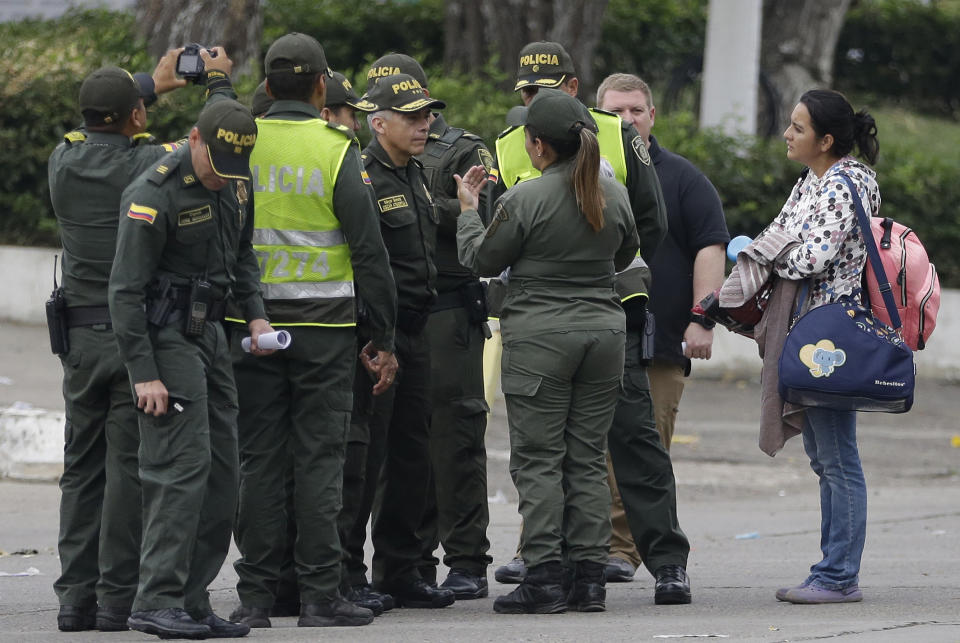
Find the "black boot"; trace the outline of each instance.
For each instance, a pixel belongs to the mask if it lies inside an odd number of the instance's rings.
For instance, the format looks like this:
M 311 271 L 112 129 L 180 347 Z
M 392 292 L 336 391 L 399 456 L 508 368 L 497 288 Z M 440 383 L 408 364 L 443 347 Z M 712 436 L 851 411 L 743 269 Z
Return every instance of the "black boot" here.
M 596 612 L 605 611 L 605 599 L 606 595 L 605 584 L 605 564 L 591 561 L 580 561 L 575 564 L 575 572 L 573 585 L 567 597 L 567 605 L 570 609 L 582 612 Z
M 494 612 L 510 614 L 554 614 L 566 612 L 567 607 L 566 596 L 562 587 L 563 568 L 559 561 L 551 561 L 527 568 L 527 575 L 517 588 L 508 594 L 498 597 L 494 603 Z

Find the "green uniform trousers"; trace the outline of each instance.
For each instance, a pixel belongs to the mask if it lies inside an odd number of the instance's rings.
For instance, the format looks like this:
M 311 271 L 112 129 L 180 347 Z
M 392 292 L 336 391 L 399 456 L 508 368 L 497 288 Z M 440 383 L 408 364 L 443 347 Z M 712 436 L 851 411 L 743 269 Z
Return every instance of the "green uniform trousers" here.
M 504 342 L 501 385 L 506 401 L 511 444 L 510 472 L 520 497 L 519 509 L 522 516 L 521 552 L 527 567 L 564 559 L 564 546 L 569 561 L 606 563 L 610 530 L 610 493 L 606 483 L 605 449 L 607 436 L 616 406 L 624 352 L 624 335 L 622 331 L 590 330 L 548 333 Z
M 426 329 L 431 351 L 432 413 L 430 429 L 431 482 L 421 533 L 425 546 L 421 575 L 428 581 L 435 581 L 437 560 L 433 555 L 439 544 L 443 545 L 445 565 L 482 576 L 492 559 L 488 554 L 489 544 L 486 533 L 488 522 L 486 454 L 484 441 L 488 408 L 484 396 L 483 363 L 484 334 L 480 326 L 469 322 L 466 310 L 462 306 L 434 312 L 430 315 Z
M 656 426 L 646 370 L 640 363 L 640 336 L 637 330 L 627 330 L 623 374 L 623 385 L 608 438 L 609 450 L 614 473 L 634 542 L 645 566 L 652 574 L 661 566 L 671 564 L 686 566 L 689 543 L 678 522 L 676 499 L 676 484 L 669 453 L 663 444 Z
M 62 573 L 53 586 L 62 605 L 82 606 L 98 602 L 104 606 L 128 610 L 136 593 L 139 568 L 141 529 L 141 497 L 137 466 L 139 435 L 137 420 L 138 412 L 131 396 L 129 379 L 111 330 L 101 327 L 75 327 L 69 331 L 70 351 L 61 358 L 64 372 L 63 387 L 66 414 L 63 474 L 61 478 L 60 530 L 58 545 Z
M 344 504 L 352 515 L 343 516 L 341 525 L 345 535 L 345 564 L 350 584 L 364 584 L 366 568 L 362 563 L 367 519 L 372 515 L 371 535 L 374 547 L 373 578 L 375 584 L 388 584 L 395 579 L 418 575 L 424 546 L 418 532 L 424 514 L 429 480 L 430 355 L 425 332 L 409 333 L 398 328 L 395 337 L 396 353 L 400 366 L 396 379 L 387 391 L 372 399 L 372 410 L 368 416 L 357 416 L 357 426 L 352 427 L 345 476 Z M 373 385 L 370 380 L 357 377 L 359 388 L 368 389 Z M 357 474 L 362 469 L 362 479 Z
M 355 328 L 304 327 L 287 328 L 293 337 L 289 348 L 265 357 L 255 357 L 242 351 L 239 340 L 248 333 L 236 329 L 233 344 L 234 367 L 240 399 L 239 441 L 241 466 L 239 504 L 235 532 L 241 556 L 234 565 L 239 577 L 237 590 L 243 606 L 271 608 L 278 594 L 292 523 L 296 525 L 294 562 L 302 603 L 317 603 L 335 598 L 339 586 L 342 551 L 336 525 L 340 510 L 345 449 L 352 404 L 352 386 L 357 353 Z M 289 492 L 293 495 L 292 512 L 289 506 Z
M 143 535 L 138 593 L 133 607 L 134 611 L 181 607 L 196 617 L 211 613 L 207 587 L 219 573 L 228 550 L 237 503 L 238 473 L 237 429 L 237 396 L 227 342 L 222 323 L 207 323 L 203 336 L 189 339 L 180 332 L 180 320 L 159 329 L 151 328 L 154 356 L 160 376 L 170 395 L 170 410 L 165 416 L 140 415 L 139 473 L 143 492 Z

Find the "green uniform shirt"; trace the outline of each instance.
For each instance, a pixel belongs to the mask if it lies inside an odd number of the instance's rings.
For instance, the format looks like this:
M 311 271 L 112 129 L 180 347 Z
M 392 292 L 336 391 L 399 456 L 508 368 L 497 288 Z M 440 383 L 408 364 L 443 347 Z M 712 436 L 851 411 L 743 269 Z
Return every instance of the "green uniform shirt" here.
M 492 166 L 492 156 L 479 137 L 461 129 L 448 126 L 440 113 L 435 113 L 424 152 L 416 157 L 423 165 L 427 184 L 438 210 L 439 220 L 437 235 L 436 262 L 438 274 L 437 279 L 437 291 L 450 293 L 463 284 L 476 278 L 469 269 L 462 266 L 457 257 L 456 238 L 457 220 L 460 214 L 460 207 L 454 173 L 463 176 L 472 166 L 481 165 L 489 172 Z M 484 213 L 486 196 L 484 192 L 479 210 Z
M 344 157 L 333 190 L 333 209 L 350 250 L 357 292 L 363 297 L 366 314 L 365 328 L 377 350 L 393 351 L 393 339 L 397 302 L 397 293 L 380 229 L 379 221 L 373 195 L 360 160 L 359 143 L 351 145 Z M 320 113 L 313 106 L 301 101 L 277 100 L 263 118 L 299 121 L 320 118 Z M 268 302 L 268 306 L 277 306 L 279 312 L 289 313 L 288 307 L 298 305 L 296 301 L 286 302 Z M 351 130 L 341 126 L 327 125 L 353 139 Z M 254 186 L 259 191 L 262 186 Z
M 595 233 L 580 211 L 570 185 L 571 159 L 548 166 L 541 176 L 518 184 L 497 200 L 492 223 L 485 229 L 476 211 L 463 212 L 458 223 L 458 243 L 461 261 L 483 276 L 494 276 L 511 266 L 501 320 L 504 341 L 555 331 L 611 329 L 624 330 L 624 314 L 613 286 L 615 270 L 621 270 L 630 264 L 637 252 L 639 241 L 626 190 L 612 178 L 600 177 L 600 184 L 605 196 L 604 227 Z
M 165 146 L 153 145 L 132 146 L 131 139 L 122 134 L 91 132 L 82 141 L 80 132 L 71 132 L 67 140 L 56 147 L 49 160 L 48 175 L 51 198 L 59 226 L 63 252 L 63 285 L 69 306 L 107 306 L 107 287 L 115 252 L 120 197 L 124 189 L 140 174 L 168 152 Z
M 435 263 L 438 217 L 434 203 L 426 186 L 422 166 L 414 157 L 403 167 L 396 167 L 375 136 L 362 154 L 363 164 L 373 185 L 383 240 L 388 250 L 390 266 L 396 283 L 398 306 L 415 311 L 425 311 L 435 299 L 437 271 Z M 363 294 L 365 304 L 369 299 Z
M 259 289 L 259 268 L 252 250 L 253 202 L 249 181 L 235 180 L 216 193 L 205 188 L 194 174 L 189 144 L 163 158 L 134 181 L 122 194 L 116 255 L 110 279 L 109 305 L 121 355 L 135 383 L 159 379 L 144 308 L 148 286 L 162 274 L 169 275 L 175 285 L 187 285 L 193 277 L 203 277 L 223 293 L 231 291 L 246 320 L 266 317 Z
M 641 255 L 649 264 L 667 232 L 667 213 L 658 178 L 642 138 L 631 124 L 622 122 L 622 138 L 623 152 L 627 167 L 626 186 L 640 241 Z M 495 159 L 495 172 L 491 172 L 487 197 L 487 204 L 493 204 L 507 189 L 499 179 L 499 159 Z

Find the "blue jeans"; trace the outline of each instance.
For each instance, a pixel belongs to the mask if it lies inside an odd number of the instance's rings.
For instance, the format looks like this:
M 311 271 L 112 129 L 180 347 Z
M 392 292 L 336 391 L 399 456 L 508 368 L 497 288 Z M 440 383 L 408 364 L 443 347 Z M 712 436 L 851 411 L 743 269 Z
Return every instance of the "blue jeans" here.
M 812 469 L 818 475 L 820 487 L 822 560 L 811 567 L 811 573 L 807 581 L 827 589 L 843 589 L 858 584 L 858 576 L 865 539 L 867 500 L 865 481 L 856 441 L 856 413 L 852 411 L 836 411 L 820 408 L 807 408 L 805 424 L 802 433 L 805 450 L 810 459 Z

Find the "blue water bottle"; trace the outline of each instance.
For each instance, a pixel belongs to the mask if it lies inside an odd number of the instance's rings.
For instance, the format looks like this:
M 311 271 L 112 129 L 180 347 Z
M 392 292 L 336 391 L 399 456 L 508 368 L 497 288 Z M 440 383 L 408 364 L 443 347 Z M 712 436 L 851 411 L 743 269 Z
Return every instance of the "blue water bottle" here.
M 740 251 L 752 242 L 751 238 L 743 234 L 732 239 L 728 244 L 726 250 L 726 256 L 730 261 L 735 262 Z

